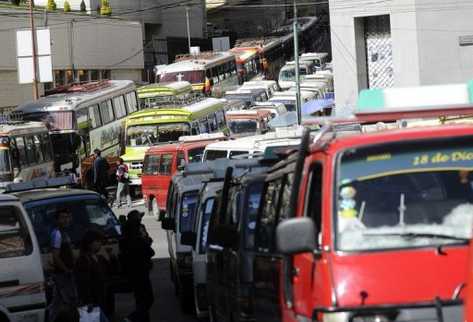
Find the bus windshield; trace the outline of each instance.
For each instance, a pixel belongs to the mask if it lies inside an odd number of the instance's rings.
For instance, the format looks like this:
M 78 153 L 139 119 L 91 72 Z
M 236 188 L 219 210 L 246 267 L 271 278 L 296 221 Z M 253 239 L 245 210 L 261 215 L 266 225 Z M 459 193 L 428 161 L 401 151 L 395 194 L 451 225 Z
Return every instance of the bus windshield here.
M 441 143 L 405 144 L 390 145 L 385 147 L 367 148 L 345 152 L 341 159 L 337 201 L 337 211 L 335 215 L 337 224 L 337 244 L 339 249 L 346 251 L 354 251 L 380 249 L 394 249 L 416 247 L 428 247 L 466 242 L 471 236 L 471 227 L 473 223 L 473 146 L 465 140 L 458 142 L 450 140 Z
M 155 144 L 160 143 L 165 143 L 171 141 L 177 141 L 179 137 L 191 134 L 190 127 L 189 123 L 168 123 L 164 124 L 140 125 L 131 126 L 127 130 L 127 139 L 128 145 L 133 147 L 138 146 L 146 146 Z
M 160 83 L 168 82 L 183 81 L 187 81 L 193 84 L 199 83 L 203 83 L 204 81 L 205 76 L 204 71 L 200 70 L 196 70 L 198 71 L 188 71 L 176 72 L 166 73 L 160 77 Z
M 257 121 L 255 120 L 230 120 L 232 121 L 228 121 L 228 126 L 231 132 L 232 133 L 236 134 L 247 133 L 253 133 L 257 131 L 258 125 Z
M 10 158 L 10 151 L 7 149 L 0 149 L 0 181 L 11 181 L 12 179 L 11 167 Z

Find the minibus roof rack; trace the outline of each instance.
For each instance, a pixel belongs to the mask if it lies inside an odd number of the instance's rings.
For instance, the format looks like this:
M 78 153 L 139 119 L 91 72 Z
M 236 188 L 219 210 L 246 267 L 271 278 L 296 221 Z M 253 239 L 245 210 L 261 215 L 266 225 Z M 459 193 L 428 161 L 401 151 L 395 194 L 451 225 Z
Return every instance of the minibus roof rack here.
M 15 183 L 8 184 L 5 188 L 5 193 L 9 193 L 27 191 L 36 189 L 51 188 L 55 188 L 67 186 L 73 186 L 77 184 L 72 176 L 61 176 L 63 177 L 47 178 L 42 178 L 32 179 L 31 181 Z

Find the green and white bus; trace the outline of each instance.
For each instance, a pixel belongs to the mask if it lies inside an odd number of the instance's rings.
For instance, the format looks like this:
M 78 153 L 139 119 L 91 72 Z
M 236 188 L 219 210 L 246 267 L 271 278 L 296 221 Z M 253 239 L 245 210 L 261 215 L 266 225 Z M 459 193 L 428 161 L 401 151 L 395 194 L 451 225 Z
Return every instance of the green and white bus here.
M 175 108 L 145 109 L 128 116 L 125 123 L 125 138 L 126 142 L 125 154 L 121 156 L 129 168 L 130 181 L 132 186 L 141 186 L 141 172 L 145 153 L 150 146 L 160 144 L 165 144 L 178 141 L 181 136 L 196 135 L 204 133 L 212 133 L 224 130 L 226 128 L 225 113 L 225 101 L 220 99 L 212 98 L 207 98 L 199 102 L 186 106 L 176 106 Z
M 142 86 L 137 88 L 137 92 L 141 109 L 156 107 L 160 107 L 172 104 L 181 104 L 191 99 L 195 96 L 192 92 L 192 84 L 186 81 L 177 81 L 179 82 L 163 83 L 155 83 Z

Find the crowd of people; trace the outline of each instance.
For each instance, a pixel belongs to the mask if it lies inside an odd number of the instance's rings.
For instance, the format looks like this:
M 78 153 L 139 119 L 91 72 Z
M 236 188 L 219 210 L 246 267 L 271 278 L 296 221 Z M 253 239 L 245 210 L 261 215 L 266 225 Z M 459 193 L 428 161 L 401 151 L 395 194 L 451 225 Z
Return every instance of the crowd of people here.
M 136 210 L 131 211 L 122 223 L 122 236 L 119 255 L 114 258 L 112 254 L 103 253 L 102 247 L 105 237 L 102 232 L 95 230 L 90 230 L 85 233 L 81 241 L 79 255 L 74 257 L 73 246 L 67 233 L 67 229 L 71 222 L 71 215 L 66 208 L 60 210 L 55 214 L 56 226 L 51 235 L 52 260 L 53 268 L 52 278 L 54 283 L 51 302 L 48 308 L 48 317 L 51 322 L 66 322 L 80 321 L 82 313 L 98 312 L 101 322 L 113 321 L 114 313 L 114 292 L 112 278 L 118 274 L 123 274 L 130 290 L 134 292 L 135 302 L 135 310 L 124 320 L 130 322 L 150 322 L 149 311 L 154 300 L 152 287 L 149 275 L 152 268 L 152 259 L 154 252 L 151 246 L 153 242 L 141 221 L 144 214 Z

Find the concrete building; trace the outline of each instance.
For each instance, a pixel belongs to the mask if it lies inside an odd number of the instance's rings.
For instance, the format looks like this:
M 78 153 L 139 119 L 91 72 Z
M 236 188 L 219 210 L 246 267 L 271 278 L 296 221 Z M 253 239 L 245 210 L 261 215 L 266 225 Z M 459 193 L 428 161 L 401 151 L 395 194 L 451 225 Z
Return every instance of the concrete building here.
M 367 88 L 401 87 L 412 86 L 464 82 L 473 78 L 473 8 L 471 4 L 454 0 L 406 0 L 376 1 L 330 0 L 330 19 L 336 100 L 338 106 L 355 104 L 360 90 Z
M 50 29 L 54 83 L 40 84 L 40 93 L 43 94 L 46 89 L 76 81 L 85 81 L 103 79 L 127 79 L 137 81 L 142 80 L 143 62 L 143 50 L 142 31 L 140 23 L 117 19 L 91 17 L 74 13 L 50 13 L 46 15 L 38 10 L 35 14 L 36 26 L 40 28 L 46 25 Z M 5 13 L 0 20 L 0 58 L 0 108 L 13 107 L 24 101 L 32 99 L 32 89 L 30 85 L 18 85 L 16 53 L 16 29 L 29 28 L 29 21 L 25 10 L 16 10 L 2 9 L 1 13 Z
M 166 64 L 173 60 L 176 54 L 181 54 L 180 48 L 187 49 L 187 38 L 186 9 L 188 9 L 191 34 L 191 38 L 198 40 L 206 38 L 206 19 L 205 0 L 108 0 L 112 9 L 112 17 L 118 17 L 132 21 L 139 21 L 142 25 L 143 41 L 145 60 L 145 70 L 152 70 L 156 64 Z M 100 0 L 84 0 L 88 13 L 95 15 L 101 2 Z M 68 0 L 73 10 L 79 10 L 80 6 L 81 0 Z M 65 0 L 55 0 L 58 8 L 63 8 Z M 45 6 L 48 0 L 36 0 L 35 4 Z M 183 43 L 176 48 L 175 41 Z

